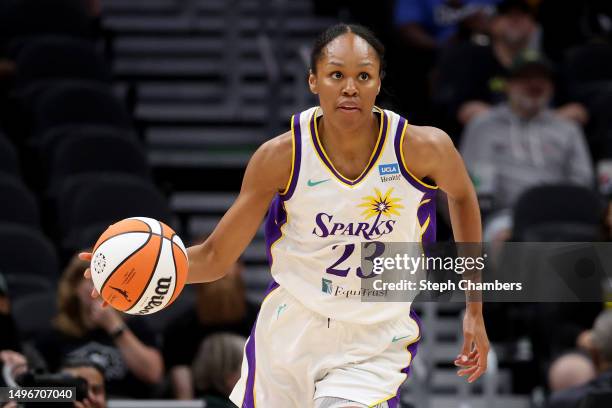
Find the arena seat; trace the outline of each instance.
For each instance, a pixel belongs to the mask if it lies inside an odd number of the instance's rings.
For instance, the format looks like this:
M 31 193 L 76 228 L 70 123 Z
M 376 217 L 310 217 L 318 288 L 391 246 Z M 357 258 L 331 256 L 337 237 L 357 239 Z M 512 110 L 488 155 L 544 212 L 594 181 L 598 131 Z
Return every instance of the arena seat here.
M 110 83 L 111 77 L 104 60 L 96 51 L 92 42 L 85 40 L 62 36 L 43 36 L 26 39 L 16 58 L 17 69 L 16 76 L 16 86 L 23 87 L 38 81 L 64 79 L 82 79 Z
M 55 287 L 54 283 L 46 279 L 42 279 L 38 276 L 23 274 L 10 274 L 6 276 L 9 296 L 13 302 L 14 301 L 33 294 L 42 293 L 51 293 L 55 292 Z
M 53 185 L 72 175 L 91 172 L 109 172 L 130 174 L 146 180 L 150 180 L 151 174 L 143 148 L 133 135 L 113 128 L 88 126 L 89 127 L 74 127 L 55 134 L 54 140 L 44 143 L 48 161 L 47 165 L 51 189 L 53 189 Z
M 97 124 L 116 127 L 120 129 L 131 130 L 132 122 L 123 105 L 115 97 L 109 87 L 90 81 L 65 81 L 51 87 L 41 94 L 32 104 L 33 126 L 34 136 L 39 138 L 46 132 L 64 126 L 72 126 L 80 124 Z
M 4 173 L 11 174 L 17 176 L 20 174 L 19 162 L 17 152 L 15 148 L 9 140 L 4 134 L 0 132 L 0 173 Z
M 0 222 L 7 222 L 19 224 L 34 228 L 40 228 L 40 217 L 38 205 L 35 197 L 20 180 L 12 175 L 4 174 L 0 174 Z
M 29 275 L 48 280 L 53 283 L 59 275 L 59 271 L 58 260 L 55 248 L 49 240 L 37 230 L 14 224 L 8 224 L 4 223 L 0 225 L 0 269 L 7 275 Z
M 544 224 L 550 224 L 557 223 L 566 233 L 572 232 L 564 227 L 562 228 L 562 224 L 584 225 L 586 228 L 599 226 L 603 207 L 599 197 L 595 191 L 582 186 L 563 184 L 545 185 L 531 188 L 520 196 L 513 210 L 514 216 L 513 239 L 520 241 L 525 240 L 526 235 L 530 236 L 531 241 L 535 239 L 533 229 Z M 546 235 L 550 237 L 551 230 L 549 225 Z M 531 236 L 527 233 L 531 230 Z
M 150 183 L 133 176 L 121 175 L 110 176 L 105 174 L 91 175 L 81 177 L 77 176 L 68 181 L 59 193 L 58 202 L 58 212 L 63 240 L 62 247 L 76 249 L 83 244 L 82 235 L 87 229 L 100 228 L 106 227 L 112 223 L 125 218 L 137 216 L 151 217 L 171 225 L 173 224 L 173 217 L 165 197 Z
M 86 9 L 86 2 L 78 0 L 14 0 L 2 2 L 3 8 L 0 14 L 0 38 L 11 38 L 44 34 L 60 34 L 81 37 L 91 35 L 91 21 Z
M 55 291 L 45 293 L 37 293 L 22 297 L 15 300 L 12 306 L 12 311 L 19 333 L 23 340 L 31 339 L 40 334 L 45 333 L 50 331 L 52 327 L 52 318 L 56 315 L 57 303 Z

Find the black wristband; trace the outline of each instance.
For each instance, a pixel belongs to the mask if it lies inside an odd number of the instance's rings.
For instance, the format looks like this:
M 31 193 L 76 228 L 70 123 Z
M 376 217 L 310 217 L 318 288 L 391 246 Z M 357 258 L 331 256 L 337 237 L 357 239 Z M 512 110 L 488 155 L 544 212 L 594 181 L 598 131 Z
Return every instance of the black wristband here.
M 127 325 L 123 324 L 118 328 L 114 330 L 114 331 L 110 333 L 110 337 L 114 340 L 115 340 L 121 336 L 127 329 Z

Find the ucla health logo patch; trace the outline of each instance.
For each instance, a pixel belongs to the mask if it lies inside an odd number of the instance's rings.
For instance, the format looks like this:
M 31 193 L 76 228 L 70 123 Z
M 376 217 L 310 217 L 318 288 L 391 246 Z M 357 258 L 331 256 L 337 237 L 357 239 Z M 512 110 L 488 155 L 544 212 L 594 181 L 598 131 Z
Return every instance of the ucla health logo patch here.
M 400 179 L 400 171 L 398 163 L 392 163 L 390 164 L 382 164 L 378 166 L 379 174 L 382 182 L 394 181 Z

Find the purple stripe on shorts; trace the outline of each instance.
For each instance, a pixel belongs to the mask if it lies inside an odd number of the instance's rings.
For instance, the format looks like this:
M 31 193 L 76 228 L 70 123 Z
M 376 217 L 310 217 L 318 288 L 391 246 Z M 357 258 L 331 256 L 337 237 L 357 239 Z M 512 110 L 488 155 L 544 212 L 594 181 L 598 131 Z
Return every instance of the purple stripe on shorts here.
M 412 308 L 410 312 L 410 317 L 417 323 L 419 330 L 419 337 L 417 341 L 409 345 L 407 349 L 411 355 L 410 364 L 401 371 L 407 375 L 407 379 L 410 375 L 410 370 L 412 362 L 416 356 L 422 333 L 422 327 L 421 320 Z M 388 407 L 391 408 L 398 408 L 400 403 L 400 393 L 399 388 L 395 396 L 387 401 Z
M 244 397 L 243 399 L 242 408 L 255 408 L 254 395 L 254 387 L 256 364 L 256 357 L 255 336 L 257 320 L 253 326 L 245 348 L 245 353 L 248 364 L 248 371 Z M 272 280 L 267 289 L 264 298 L 280 285 L 276 281 Z

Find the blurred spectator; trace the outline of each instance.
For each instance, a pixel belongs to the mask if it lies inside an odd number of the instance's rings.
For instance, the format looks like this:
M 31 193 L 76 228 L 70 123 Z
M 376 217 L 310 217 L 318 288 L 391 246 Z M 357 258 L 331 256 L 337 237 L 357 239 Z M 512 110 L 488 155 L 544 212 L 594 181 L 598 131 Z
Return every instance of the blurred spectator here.
M 605 392 L 612 393 L 612 310 L 606 310 L 599 315 L 595 322 L 591 331 L 592 344 L 591 353 L 591 357 L 596 368 L 598 374 L 596 378 L 586 384 L 556 392 L 552 394 L 548 407 L 551 408 L 579 408 L 586 396 L 594 392 Z
M 179 317 L 166 328 L 164 335 L 164 344 L 163 351 L 164 357 L 176 398 L 183 399 L 190 399 L 194 397 L 193 382 L 190 367 L 202 341 L 212 334 L 219 332 L 230 332 L 247 337 L 250 333 L 258 312 L 258 305 L 247 300 L 244 285 L 241 274 L 243 268 L 242 264 L 237 263 L 232 266 L 232 270 L 223 278 L 214 282 L 198 285 L 196 308 Z
M 490 210 L 502 210 L 511 208 L 520 194 L 533 186 L 558 182 L 574 183 L 591 187 L 594 179 L 592 164 L 582 130 L 574 124 L 555 115 L 547 108 L 553 93 L 552 71 L 548 63 L 536 54 L 528 53 L 521 55 L 514 64 L 507 82 L 508 102 L 492 109 L 469 124 L 463 136 L 461 151 L 478 193 L 482 197 L 490 197 L 492 201 Z M 510 229 L 506 216 L 505 220 L 495 230 Z
M 228 397 L 240 377 L 243 354 L 246 338 L 238 335 L 227 333 L 218 333 L 209 336 L 202 343 L 192 365 L 192 370 L 196 392 L 196 397 L 205 399 L 207 408 L 230 408 L 234 407 Z
M 10 300 L 8 294 L 8 286 L 3 274 L 0 272 L 0 350 L 10 349 L 19 351 L 21 349 L 16 325 L 10 311 Z
M 155 343 L 155 338 L 142 319 L 132 319 L 125 322 L 120 314 L 110 307 L 102 307 L 101 302 L 90 297 L 93 287 L 91 280 L 85 280 L 82 275 L 89 264 L 74 256 L 61 277 L 58 289 L 58 314 L 54 320 L 54 331 L 38 339 L 37 346 L 47 362 L 50 371 L 57 371 L 62 361 L 70 359 L 83 359 L 90 360 L 102 366 L 106 375 L 108 394 L 133 397 L 147 397 L 152 390 L 152 385 L 159 382 L 163 375 L 163 361 Z
M 10 350 L 2 350 L 0 353 L 0 370 L 1 374 L 0 381 L 0 386 L 15 386 L 15 378 L 25 373 L 28 369 L 28 363 L 25 356 L 17 352 Z
M 491 25 L 491 44 L 483 45 L 467 42 L 446 49 L 439 60 L 433 92 L 434 103 L 441 107 L 447 122 L 452 126 L 456 123 L 464 126 L 477 116 L 490 110 L 492 106 L 506 100 L 506 79 L 514 61 L 527 50 L 538 51 L 540 34 L 536 21 L 528 4 L 522 0 L 505 0 L 498 7 L 498 13 L 493 19 Z M 558 114 L 583 125 L 588 119 L 587 111 L 580 105 L 574 103 L 559 107 Z
M 397 32 L 397 46 L 390 49 L 389 56 L 389 73 L 386 83 L 392 90 L 391 97 L 397 100 L 397 108 L 411 123 L 423 123 L 430 122 L 434 119 L 429 107 L 431 94 L 431 73 L 438 56 L 438 51 L 444 45 L 459 37 L 460 32 L 462 37 L 469 37 L 466 31 L 474 30 L 478 31 L 485 30 L 490 15 L 494 9 L 494 4 L 500 0 L 396 0 L 395 7 L 394 21 Z
M 106 396 L 104 370 L 100 365 L 87 360 L 69 360 L 62 365 L 61 372 L 82 378 L 87 381 L 88 387 L 88 396 L 82 401 L 75 401 L 75 408 L 106 408 Z
M 488 17 L 493 13 L 495 4 L 500 0 L 396 0 L 395 22 L 404 40 L 407 44 L 416 48 L 433 50 L 441 46 L 458 33 L 461 25 L 470 31 L 481 32 L 486 31 Z
M 561 61 L 568 50 L 573 47 L 578 46 L 590 40 L 611 38 L 612 30 L 612 2 L 605 0 L 542 0 L 539 10 L 539 17 L 542 27 L 542 44 L 547 56 L 557 61 Z
M 549 370 L 548 376 L 549 388 L 552 392 L 557 392 L 566 389 L 583 385 L 594 379 L 596 375 L 595 367 L 591 360 L 581 353 L 566 353 L 554 361 Z

